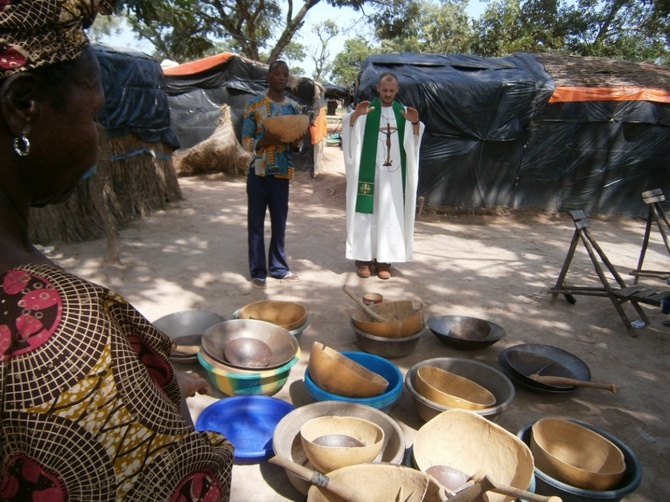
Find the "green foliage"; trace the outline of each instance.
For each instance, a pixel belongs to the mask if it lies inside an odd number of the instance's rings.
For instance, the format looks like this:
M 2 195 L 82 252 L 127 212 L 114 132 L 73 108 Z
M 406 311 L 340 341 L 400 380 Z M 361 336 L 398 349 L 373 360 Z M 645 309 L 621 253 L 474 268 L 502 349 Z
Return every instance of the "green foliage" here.
M 334 59 L 331 74 L 332 81 L 337 84 L 342 85 L 350 85 L 356 80 L 362 64 L 366 57 L 376 52 L 364 37 L 354 38 L 345 41 L 343 50 L 336 55 Z

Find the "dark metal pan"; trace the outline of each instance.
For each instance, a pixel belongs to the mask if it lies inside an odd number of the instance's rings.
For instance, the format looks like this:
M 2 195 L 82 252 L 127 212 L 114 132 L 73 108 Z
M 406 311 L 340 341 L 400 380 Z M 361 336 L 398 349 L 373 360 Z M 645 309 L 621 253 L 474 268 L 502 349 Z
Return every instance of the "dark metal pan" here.
M 515 381 L 529 389 L 542 392 L 571 392 L 579 388 L 575 386 L 563 386 L 540 383 L 530 378 L 530 375 L 537 374 L 545 376 L 560 376 L 585 381 L 591 381 L 591 374 L 587 364 L 571 353 L 557 347 L 540 344 L 521 344 L 506 349 L 500 354 L 498 361 L 503 370 Z

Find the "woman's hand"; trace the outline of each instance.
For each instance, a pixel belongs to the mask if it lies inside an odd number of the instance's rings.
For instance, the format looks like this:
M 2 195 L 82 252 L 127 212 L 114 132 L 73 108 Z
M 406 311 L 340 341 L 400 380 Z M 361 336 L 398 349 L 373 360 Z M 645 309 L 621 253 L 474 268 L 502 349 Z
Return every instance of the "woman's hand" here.
M 180 371 L 175 371 L 181 394 L 183 398 L 195 396 L 196 393 L 210 395 L 212 390 L 209 384 L 206 380 L 196 373 Z

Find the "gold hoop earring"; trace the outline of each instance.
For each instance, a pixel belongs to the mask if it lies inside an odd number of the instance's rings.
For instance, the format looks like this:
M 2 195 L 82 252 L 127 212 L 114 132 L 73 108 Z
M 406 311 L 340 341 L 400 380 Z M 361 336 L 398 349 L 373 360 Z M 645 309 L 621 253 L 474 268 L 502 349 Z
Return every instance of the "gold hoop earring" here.
M 13 144 L 13 148 L 17 155 L 24 157 L 29 155 L 31 146 L 29 141 L 25 133 L 23 133 L 20 138 L 14 138 Z

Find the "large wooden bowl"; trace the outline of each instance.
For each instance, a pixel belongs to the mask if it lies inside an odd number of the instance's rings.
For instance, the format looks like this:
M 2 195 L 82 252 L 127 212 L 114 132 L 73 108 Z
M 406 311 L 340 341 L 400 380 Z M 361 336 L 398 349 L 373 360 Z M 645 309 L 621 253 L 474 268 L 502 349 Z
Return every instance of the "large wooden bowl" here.
M 403 301 L 387 302 L 371 305 L 369 306 L 374 312 L 388 319 L 386 322 L 381 322 L 374 319 L 366 312 L 362 310 L 357 312 L 352 315 L 351 319 L 355 327 L 364 332 L 374 336 L 395 338 L 408 337 L 414 335 L 423 329 L 423 312 L 421 303 L 416 301 L 407 300 Z
M 266 300 L 249 304 L 241 308 L 237 314 L 237 318 L 242 319 L 251 319 L 265 321 L 279 326 L 289 331 L 295 330 L 305 324 L 307 314 L 304 306 L 295 302 Z
M 309 117 L 306 115 L 285 115 L 281 116 L 269 117 L 263 120 L 263 124 L 268 132 L 273 133 L 282 134 L 282 141 L 287 142 L 292 142 L 301 138 L 307 131 L 309 124 Z
M 350 466 L 336 470 L 328 474 L 329 479 L 334 483 L 347 486 L 360 495 L 360 499 L 369 502 L 386 502 L 398 500 L 410 502 L 438 502 L 444 499 L 444 490 L 435 479 L 424 473 L 406 466 L 373 463 Z M 308 492 L 307 502 L 348 502 L 324 488 L 313 485 Z
M 308 366 L 310 377 L 318 387 L 330 393 L 348 397 L 370 397 L 380 395 L 387 389 L 389 382 L 382 376 L 368 369 L 333 349 L 325 346 L 319 342 L 314 342 L 310 355 Z
M 347 416 L 321 416 L 308 421 L 300 428 L 301 443 L 309 461 L 319 472 L 327 473 L 346 466 L 370 462 L 374 460 L 381 450 L 384 443 L 384 430 L 378 425 L 373 422 L 363 418 Z
M 444 465 L 452 467 L 470 476 L 479 471 L 485 471 L 494 482 L 527 490 L 533 478 L 534 464 L 530 448 L 517 437 L 501 427 L 472 411 L 451 409 L 441 413 L 421 427 L 417 432 L 413 446 L 413 460 L 417 468 L 424 472 L 434 465 Z M 487 492 L 490 502 L 512 502 L 514 498 L 492 492 Z
M 570 485 L 588 490 L 609 490 L 619 483 L 626 469 L 623 453 L 615 444 L 596 432 L 571 421 L 550 417 L 539 420 L 532 426 L 530 447 L 539 470 Z
M 418 368 L 415 383 L 416 390 L 427 399 L 434 402 L 447 407 L 474 410 L 489 408 L 495 404 L 496 398 L 491 392 L 484 387 L 469 379 L 435 366 L 423 366 Z

